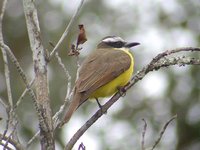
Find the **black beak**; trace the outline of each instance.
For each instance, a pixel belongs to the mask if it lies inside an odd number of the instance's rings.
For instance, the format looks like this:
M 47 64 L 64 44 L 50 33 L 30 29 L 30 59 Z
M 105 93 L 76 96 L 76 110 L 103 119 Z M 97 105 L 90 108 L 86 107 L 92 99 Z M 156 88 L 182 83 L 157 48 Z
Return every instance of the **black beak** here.
M 129 42 L 125 43 L 125 47 L 130 48 L 136 46 L 141 44 L 137 42 L 135 42 L 127 43 Z

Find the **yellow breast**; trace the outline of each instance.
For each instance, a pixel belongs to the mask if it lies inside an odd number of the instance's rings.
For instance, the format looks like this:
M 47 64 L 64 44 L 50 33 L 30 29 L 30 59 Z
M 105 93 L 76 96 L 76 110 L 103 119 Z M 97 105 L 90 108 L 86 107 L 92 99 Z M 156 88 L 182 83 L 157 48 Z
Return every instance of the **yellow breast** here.
M 121 87 L 127 84 L 130 80 L 134 70 L 134 59 L 131 53 L 127 50 L 122 49 L 124 50 L 123 51 L 129 55 L 131 59 L 131 63 L 130 67 L 126 71 L 121 74 L 116 78 L 103 86 L 96 90 L 90 97 L 91 98 L 107 97 L 112 95 L 118 91 L 117 88 L 120 87 Z

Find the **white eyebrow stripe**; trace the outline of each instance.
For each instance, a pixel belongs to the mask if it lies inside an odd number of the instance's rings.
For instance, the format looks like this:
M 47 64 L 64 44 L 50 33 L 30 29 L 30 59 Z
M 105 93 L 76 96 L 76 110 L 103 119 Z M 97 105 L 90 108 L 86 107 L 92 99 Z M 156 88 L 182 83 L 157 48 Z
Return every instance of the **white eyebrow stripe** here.
M 101 41 L 106 42 L 115 42 L 119 41 L 126 42 L 120 37 L 111 37 L 107 38 Z

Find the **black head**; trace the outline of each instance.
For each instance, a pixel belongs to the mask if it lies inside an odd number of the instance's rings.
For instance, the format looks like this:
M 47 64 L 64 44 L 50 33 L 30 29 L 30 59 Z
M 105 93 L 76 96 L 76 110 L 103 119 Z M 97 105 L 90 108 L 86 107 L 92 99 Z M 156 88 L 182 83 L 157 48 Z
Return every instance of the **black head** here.
M 129 42 L 131 43 L 124 41 L 121 37 L 115 36 L 108 36 L 104 38 L 103 38 L 99 44 L 98 43 L 98 48 L 107 48 L 111 47 L 116 48 L 121 48 L 125 47 L 126 48 L 130 48 L 134 46 L 138 45 L 141 43 L 133 42 Z

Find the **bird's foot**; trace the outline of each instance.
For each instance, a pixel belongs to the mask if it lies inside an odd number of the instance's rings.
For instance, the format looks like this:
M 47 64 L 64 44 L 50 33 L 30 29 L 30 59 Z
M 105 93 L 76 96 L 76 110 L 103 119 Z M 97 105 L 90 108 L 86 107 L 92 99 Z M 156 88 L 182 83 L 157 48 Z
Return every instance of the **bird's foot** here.
M 124 87 L 119 86 L 118 88 L 117 86 L 117 89 L 120 95 L 123 97 L 126 95 L 126 91 Z
M 98 99 L 99 98 L 95 98 L 98 105 L 101 111 L 102 116 L 103 114 L 107 114 L 107 111 L 104 112 L 103 109 L 103 107 L 100 103 Z

